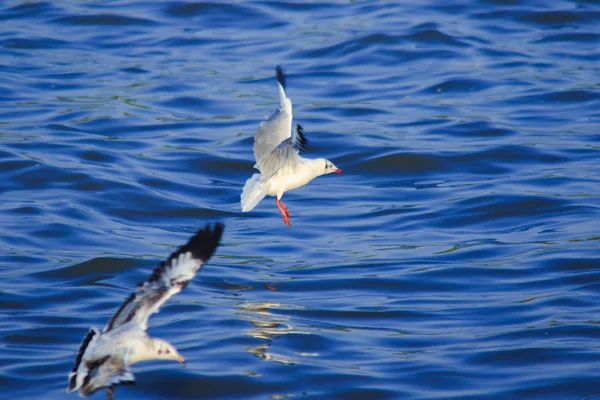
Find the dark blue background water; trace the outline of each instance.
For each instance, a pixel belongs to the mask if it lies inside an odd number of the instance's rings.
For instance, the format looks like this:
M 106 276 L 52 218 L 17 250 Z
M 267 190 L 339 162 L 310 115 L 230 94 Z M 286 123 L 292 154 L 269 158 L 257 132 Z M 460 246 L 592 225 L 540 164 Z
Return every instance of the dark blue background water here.
M 136 386 L 118 387 L 115 398 L 314 399 L 600 399 L 600 267 L 600 4 L 592 1 L 485 1 L 453 2 L 337 1 L 321 2 L 271 1 L 207 2 L 139 1 L 2 2 L 0 19 L 0 398 L 64 399 L 67 376 L 81 340 L 90 325 L 102 327 L 135 285 L 146 278 L 153 267 L 206 222 L 220 220 L 227 225 L 222 247 L 192 284 L 151 319 L 149 334 L 172 341 L 189 361 L 185 367 L 171 361 L 135 364 Z M 332 159 L 346 174 L 325 176 L 283 197 L 292 215 L 292 228 L 285 226 L 272 198 L 265 199 L 252 213 L 241 213 L 239 198 L 245 180 L 253 174 L 252 138 L 260 122 L 278 105 L 273 66 L 279 62 L 286 69 L 295 122 L 302 123 L 311 142 L 306 155 Z

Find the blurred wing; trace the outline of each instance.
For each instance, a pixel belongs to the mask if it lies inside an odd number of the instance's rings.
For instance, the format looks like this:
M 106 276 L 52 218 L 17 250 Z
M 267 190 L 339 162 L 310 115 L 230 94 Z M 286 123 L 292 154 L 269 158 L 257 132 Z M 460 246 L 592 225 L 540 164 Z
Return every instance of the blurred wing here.
M 271 154 L 271 152 L 285 140 L 290 138 L 292 133 L 292 104 L 290 99 L 286 96 L 285 89 L 285 77 L 281 68 L 277 65 L 276 69 L 280 104 L 278 110 L 267 119 L 261 123 L 255 138 L 253 150 L 256 162 L 255 167 L 262 171 L 261 166 L 262 161 Z
M 88 333 L 85 337 L 81 344 L 72 370 L 69 374 L 69 381 L 67 391 L 70 392 L 78 388 L 77 383 L 77 372 L 80 365 L 85 352 L 92 342 L 93 347 L 93 342 L 97 336 L 99 332 L 95 328 L 91 328 Z
M 80 396 L 85 397 L 90 395 L 100 388 L 105 387 L 111 392 L 115 385 L 123 384 L 134 383 L 134 375 L 125 363 L 121 357 L 116 357 L 109 355 L 99 359 L 86 363 L 87 373 L 80 387 Z
M 112 375 L 108 378 L 105 386 L 110 387 L 115 386 L 121 384 L 130 384 L 136 382 L 133 374 L 129 368 L 126 367 L 117 371 L 111 371 Z
M 147 322 L 150 315 L 158 310 L 162 304 L 175 294 L 180 292 L 196 274 L 199 269 L 210 259 L 219 244 L 225 226 L 217 222 L 213 227 L 209 225 L 197 232 L 186 244 L 170 255 L 166 262 L 162 262 L 156 267 L 148 280 L 138 286 L 136 290 L 120 307 L 111 319 L 102 332 L 106 332 L 132 320 L 138 323 L 143 330 L 147 330 Z

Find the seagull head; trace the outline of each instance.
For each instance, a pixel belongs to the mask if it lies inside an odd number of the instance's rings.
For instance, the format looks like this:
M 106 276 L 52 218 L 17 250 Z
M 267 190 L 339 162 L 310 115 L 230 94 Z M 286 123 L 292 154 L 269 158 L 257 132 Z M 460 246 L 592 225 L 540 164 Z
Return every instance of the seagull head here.
M 320 159 L 323 161 L 324 165 L 324 170 L 323 174 L 326 174 L 333 173 L 333 172 L 341 174 L 342 172 L 342 170 L 337 167 L 330 161 L 326 159 Z
M 153 339 L 155 352 L 154 359 L 174 360 L 179 362 L 185 365 L 185 358 L 181 355 L 173 345 L 163 340 L 159 339 Z

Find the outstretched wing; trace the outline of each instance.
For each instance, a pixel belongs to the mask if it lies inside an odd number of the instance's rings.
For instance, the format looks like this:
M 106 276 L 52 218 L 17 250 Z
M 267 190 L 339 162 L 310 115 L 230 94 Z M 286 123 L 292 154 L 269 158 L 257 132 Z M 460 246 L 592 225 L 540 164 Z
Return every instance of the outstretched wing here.
M 147 330 L 147 322 L 150 315 L 158 311 L 159 307 L 173 295 L 180 292 L 196 274 L 199 269 L 210 259 L 219 244 L 225 225 L 217 223 L 213 226 L 208 225 L 203 229 L 199 230 L 187 243 L 172 254 L 168 259 L 157 266 L 148 280 L 141 284 L 137 288 L 120 307 L 103 330 L 103 332 L 107 332 L 129 321 L 136 321 L 143 330 Z
M 285 140 L 290 138 L 292 134 L 292 104 L 285 92 L 285 76 L 280 66 L 276 66 L 276 71 L 279 96 L 279 108 L 266 120 L 262 122 L 256 134 L 253 149 L 256 162 L 255 167 L 260 170 L 261 162 L 267 157 Z
M 85 337 L 81 344 L 72 370 L 69 374 L 69 381 L 67 391 L 70 392 L 77 389 L 77 372 L 82 360 L 86 350 L 90 344 L 95 338 L 99 333 L 95 328 L 91 328 L 88 333 Z

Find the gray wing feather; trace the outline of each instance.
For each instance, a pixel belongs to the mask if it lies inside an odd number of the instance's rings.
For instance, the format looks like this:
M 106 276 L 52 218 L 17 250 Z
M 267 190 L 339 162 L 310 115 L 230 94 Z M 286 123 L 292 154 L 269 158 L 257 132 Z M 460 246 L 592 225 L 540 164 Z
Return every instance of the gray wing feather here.
M 265 182 L 278 172 L 289 169 L 291 171 L 293 171 L 301 161 L 298 151 L 291 143 L 290 141 L 285 141 L 279 146 L 265 159 L 261 165 L 261 180 Z
M 106 356 L 101 359 L 92 361 L 87 364 L 87 374 L 83 380 L 80 390 L 81 396 L 86 397 L 103 387 L 111 388 L 120 384 L 133 383 L 135 379 L 133 374 L 126 364 L 118 357 Z
M 288 107 L 280 108 L 272 115 L 267 120 L 262 122 L 256 134 L 253 149 L 256 162 L 255 167 L 262 171 L 261 166 L 264 159 L 270 155 L 272 151 L 276 149 L 282 142 L 291 137 L 292 118 L 291 101 Z

